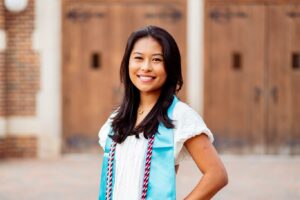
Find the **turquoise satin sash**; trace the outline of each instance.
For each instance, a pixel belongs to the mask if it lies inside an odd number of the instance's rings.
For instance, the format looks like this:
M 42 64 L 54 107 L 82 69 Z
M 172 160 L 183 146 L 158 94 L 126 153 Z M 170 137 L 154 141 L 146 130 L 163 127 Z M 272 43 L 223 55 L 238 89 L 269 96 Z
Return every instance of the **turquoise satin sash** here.
M 151 164 L 149 182 L 147 196 L 147 200 L 176 200 L 176 177 L 175 170 L 174 147 L 174 139 L 173 130 L 167 128 L 161 123 L 158 128 L 158 132 L 155 136 L 153 147 Z M 168 110 L 168 117 L 172 120 L 172 114 L 175 106 L 178 100 L 175 95 L 172 103 Z
M 99 200 L 105 200 L 106 190 L 107 171 L 108 165 L 108 159 L 111 145 L 112 141 L 113 140 L 109 137 L 107 137 L 104 152 L 102 163 L 102 167 L 101 180 L 100 185 Z M 114 159 L 113 168 L 113 176 L 115 173 L 115 161 Z M 114 175 L 112 178 L 112 184 L 114 187 Z M 113 133 L 112 132 L 112 129 L 111 129 L 109 134 Z M 113 194 L 112 192 L 112 196 L 113 198 Z
M 155 136 L 152 153 L 152 157 L 150 170 L 150 174 L 148 186 L 147 196 L 147 200 L 176 200 L 176 177 L 175 170 L 174 147 L 174 139 L 173 130 L 166 128 L 163 124 L 159 124 L 158 132 Z M 108 137 L 106 143 L 103 159 L 102 166 L 102 172 L 101 179 L 99 196 L 99 200 L 105 200 L 106 184 L 106 179 L 108 159 L 110 148 L 112 141 L 110 137 Z M 171 120 L 174 108 L 176 104 L 179 100 L 175 96 L 171 105 L 168 109 L 168 115 Z M 113 169 L 113 173 L 114 175 L 115 163 Z M 113 178 L 113 186 L 114 184 L 114 176 Z

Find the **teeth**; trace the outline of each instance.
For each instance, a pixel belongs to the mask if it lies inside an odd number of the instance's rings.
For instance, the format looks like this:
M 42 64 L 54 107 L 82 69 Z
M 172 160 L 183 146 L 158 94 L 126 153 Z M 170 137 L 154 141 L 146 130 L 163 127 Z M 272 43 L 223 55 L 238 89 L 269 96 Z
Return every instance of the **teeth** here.
M 153 79 L 152 77 L 148 76 L 139 76 L 139 78 L 143 81 L 149 81 Z

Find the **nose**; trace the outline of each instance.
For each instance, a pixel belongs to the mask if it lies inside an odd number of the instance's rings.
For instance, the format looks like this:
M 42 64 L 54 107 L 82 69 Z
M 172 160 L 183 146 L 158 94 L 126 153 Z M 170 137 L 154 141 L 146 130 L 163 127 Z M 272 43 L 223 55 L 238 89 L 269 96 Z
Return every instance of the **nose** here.
M 145 60 L 142 64 L 140 69 L 143 71 L 147 71 L 147 72 L 152 70 L 151 63 L 149 61 Z

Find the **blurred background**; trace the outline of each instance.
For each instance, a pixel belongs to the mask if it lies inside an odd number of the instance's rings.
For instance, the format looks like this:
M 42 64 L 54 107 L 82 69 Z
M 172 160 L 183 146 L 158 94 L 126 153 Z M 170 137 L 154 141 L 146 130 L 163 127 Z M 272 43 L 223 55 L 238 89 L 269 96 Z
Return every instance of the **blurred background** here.
M 300 0 L 294 0 L 35 0 L 0 0 L 0 199 L 97 199 L 102 157 L 102 151 L 98 144 L 98 131 L 109 115 L 118 104 L 122 96 L 122 86 L 119 79 L 119 68 L 127 39 L 132 31 L 147 25 L 161 26 L 172 34 L 177 42 L 181 51 L 184 86 L 178 96 L 198 111 L 214 134 L 215 138 L 214 144 L 228 169 L 230 184 L 217 195 L 215 199 L 300 199 L 300 16 Z M 196 184 L 201 174 L 192 161 L 185 161 L 179 171 L 177 183 L 178 198 L 182 199 Z

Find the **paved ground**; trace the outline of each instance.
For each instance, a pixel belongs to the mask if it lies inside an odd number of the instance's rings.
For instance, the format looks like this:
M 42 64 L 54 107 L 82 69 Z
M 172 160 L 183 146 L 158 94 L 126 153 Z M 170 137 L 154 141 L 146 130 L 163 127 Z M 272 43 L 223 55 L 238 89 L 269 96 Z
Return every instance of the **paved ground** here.
M 66 155 L 58 159 L 42 160 L 10 160 L 0 161 L 0 200 L 90 200 L 97 199 L 99 178 L 100 177 L 101 155 L 89 154 L 87 155 Z M 264 200 L 268 199 L 273 200 L 300 200 L 300 157 L 276 156 L 237 156 L 223 155 L 222 158 L 228 170 L 230 182 L 228 186 L 213 199 L 220 200 Z M 186 161 L 181 166 L 177 178 L 177 194 L 179 200 L 183 198 L 193 187 L 201 176 L 196 166 L 190 161 Z

